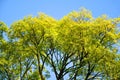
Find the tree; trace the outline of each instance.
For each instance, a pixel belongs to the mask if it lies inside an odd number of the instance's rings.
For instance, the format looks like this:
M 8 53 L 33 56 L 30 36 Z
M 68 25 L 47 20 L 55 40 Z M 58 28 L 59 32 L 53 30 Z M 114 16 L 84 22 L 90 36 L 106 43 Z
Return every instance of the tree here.
M 51 65 L 56 76 L 56 79 L 58 80 L 60 79 L 61 80 L 65 78 L 65 75 L 69 75 L 68 80 L 76 80 L 83 79 L 87 80 L 94 79 L 98 77 L 103 78 L 101 77 L 106 76 L 106 78 L 111 79 L 112 77 L 108 75 L 107 74 L 105 69 L 108 68 L 108 64 L 111 68 L 113 64 L 114 66 L 115 64 L 114 63 L 116 59 L 117 48 L 114 45 L 119 42 L 119 31 L 116 30 L 117 26 L 118 23 L 119 25 L 119 18 L 113 19 L 111 19 L 104 15 L 95 19 L 92 16 L 90 12 L 85 9 L 81 9 L 81 11 L 79 12 L 75 12 L 75 11 L 69 14 L 59 21 L 58 30 L 58 37 L 56 42 L 55 48 L 52 48 L 50 59 L 51 61 Z
M 1 40 L 1 47 L 0 45 L 1 49 L 0 47 L 1 52 L 0 55 L 1 53 L 0 57 L 3 59 L 1 60 L 2 64 L 0 66 L 0 73 L 1 71 L 0 75 L 1 79 L 14 80 L 18 79 L 23 80 L 23 79 L 31 66 L 31 65 L 33 61 L 30 61 L 31 58 L 32 60 L 32 55 L 28 55 L 29 51 L 22 51 L 23 47 L 17 45 L 19 45 L 19 42 L 13 41 L 8 37 L 7 36 L 6 34 L 5 36 L 5 31 L 7 35 L 8 31 L 8 28 L 5 26 L 0 26 L 2 27 L 1 30 L 3 30 L 2 36 L 3 36 Z M 9 39 L 5 40 L 7 39 L 3 37 L 7 37 Z M 27 53 L 27 54 L 24 53 L 28 52 Z
M 54 34 L 50 32 L 55 30 L 51 27 L 55 27 L 54 26 L 56 23 L 56 21 L 52 18 L 44 14 L 39 15 L 41 16 L 36 17 L 32 18 L 34 17 L 30 17 L 24 18 L 24 19 L 17 22 L 12 25 L 10 31 L 10 37 L 20 43 L 18 44 L 23 47 L 24 47 L 23 51 L 24 50 L 30 51 L 29 55 L 33 55 L 35 60 L 36 61 L 37 61 L 36 67 L 37 67 L 40 79 L 40 80 L 44 80 L 45 79 L 43 75 L 43 71 L 45 66 L 44 65 L 46 61 L 47 63 L 46 59 L 47 57 L 47 53 L 46 55 L 48 48 L 49 50 L 49 39 L 50 41 L 53 35 L 51 34 Z
M 0 66 L 0 79 L 5 80 L 3 79 L 14 80 L 18 79 L 23 80 L 44 80 L 49 78 L 51 74 L 50 75 L 51 69 L 55 75 L 56 79 L 57 80 L 78 80 L 85 79 L 83 80 L 104 79 L 120 79 L 119 72 L 119 67 L 120 63 L 119 56 L 119 50 L 120 32 L 118 27 L 120 22 L 120 18 L 110 18 L 105 15 L 103 15 L 97 18 L 93 18 L 91 12 L 83 8 L 79 11 L 74 11 L 65 16 L 61 19 L 60 20 L 56 20 L 53 18 L 42 13 L 36 17 L 29 16 L 24 18 L 24 19 L 17 21 L 12 24 L 10 28 L 4 27 L 5 23 L 0 23 L 0 33 L 1 31 L 0 38 L 0 59 L 1 57 Z M 8 33 L 5 36 L 4 33 Z M 7 37 L 7 39 L 4 38 Z
M 4 76 L 3 73 L 4 75 L 3 68 L 2 69 L 3 65 L 7 63 L 8 62 L 4 59 L 3 54 L 4 56 L 3 49 L 4 49 L 3 45 L 7 43 L 6 42 L 4 38 L 4 33 L 7 32 L 7 28 L 8 29 L 4 22 L 1 22 L 0 20 L 0 71 L 1 75 L 0 73 L 0 78 L 4 78 L 5 74 Z

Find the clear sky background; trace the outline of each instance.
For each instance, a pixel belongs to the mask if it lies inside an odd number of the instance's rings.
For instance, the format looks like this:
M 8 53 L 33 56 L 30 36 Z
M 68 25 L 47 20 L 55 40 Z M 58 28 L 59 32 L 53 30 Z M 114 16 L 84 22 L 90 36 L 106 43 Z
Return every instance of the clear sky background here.
M 74 10 L 78 10 L 77 11 L 81 8 L 79 7 L 84 7 L 91 11 L 94 17 L 97 17 L 103 14 L 107 14 L 108 16 L 113 18 L 115 17 L 119 17 L 120 15 L 120 0 L 0 0 L 0 21 L 6 22 L 5 23 L 9 26 L 15 21 L 20 20 L 18 19 L 22 19 L 26 16 L 30 15 L 37 16 L 38 12 L 42 12 L 46 14 L 55 18 L 55 19 L 59 19 L 66 15 L 70 12 Z M 54 76 L 53 75 L 51 79 L 48 80 L 55 80 Z
M 91 11 L 92 12 L 94 17 L 97 17 L 103 14 L 107 14 L 110 17 L 119 17 L 120 15 L 120 0 L 0 0 L 0 21 L 6 22 L 5 23 L 9 26 L 15 21 L 21 19 L 22 19 L 26 16 L 31 15 L 35 16 L 39 13 L 37 12 L 42 12 L 57 19 L 59 19 L 66 15 L 70 12 L 74 10 L 78 10 L 81 8 L 79 7 L 84 7 Z

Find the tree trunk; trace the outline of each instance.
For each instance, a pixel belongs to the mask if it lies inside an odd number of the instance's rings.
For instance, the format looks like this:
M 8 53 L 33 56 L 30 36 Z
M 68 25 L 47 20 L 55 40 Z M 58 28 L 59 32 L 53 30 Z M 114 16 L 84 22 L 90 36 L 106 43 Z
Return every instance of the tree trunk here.
M 42 70 L 40 64 L 40 58 L 39 54 L 35 55 L 37 56 L 38 68 L 39 75 L 41 80 L 45 80 L 42 74 Z

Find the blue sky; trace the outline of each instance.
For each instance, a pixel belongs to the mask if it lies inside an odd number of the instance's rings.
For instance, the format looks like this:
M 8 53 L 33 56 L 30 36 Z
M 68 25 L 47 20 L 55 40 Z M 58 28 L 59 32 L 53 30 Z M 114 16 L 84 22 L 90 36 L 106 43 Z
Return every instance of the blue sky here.
M 9 27 L 14 21 L 20 20 L 18 19 L 22 19 L 26 16 L 31 15 L 35 16 L 39 13 L 37 12 L 42 12 L 57 19 L 59 19 L 66 15 L 70 12 L 74 10 L 78 10 L 81 8 L 79 7 L 84 7 L 91 11 L 94 17 L 97 17 L 103 14 L 107 14 L 110 17 L 119 17 L 120 15 L 120 0 L 0 0 L 0 21 L 1 21 L 5 22 Z M 55 80 L 55 78 L 53 78 L 53 75 L 51 79 L 51 80 Z
M 107 14 L 110 17 L 119 17 L 120 15 L 120 0 L 0 0 L 0 20 L 4 22 L 9 26 L 15 21 L 21 19 L 22 19 L 26 16 L 31 15 L 35 16 L 39 13 L 37 12 L 42 12 L 57 19 L 60 19 L 61 18 L 70 12 L 74 10 L 78 10 L 81 8 L 79 7 L 84 7 L 88 9 L 92 12 L 94 17 L 95 17 L 99 16 L 103 14 Z

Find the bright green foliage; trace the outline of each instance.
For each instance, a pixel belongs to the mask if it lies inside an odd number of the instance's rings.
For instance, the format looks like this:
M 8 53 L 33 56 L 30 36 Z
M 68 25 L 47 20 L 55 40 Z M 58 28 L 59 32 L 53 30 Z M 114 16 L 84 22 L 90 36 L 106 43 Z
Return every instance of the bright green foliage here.
M 3 54 L 3 49 L 2 49 L 6 43 L 5 39 L 4 38 L 5 34 L 3 33 L 7 32 L 8 28 L 7 27 L 4 23 L 0 21 L 0 65 L 2 65 L 7 62 L 5 60 L 2 56 L 4 53 Z
M 25 58 L 26 56 L 27 58 L 25 50 L 26 52 L 27 50 L 28 55 L 33 55 L 35 60 L 36 61 L 37 61 L 36 67 L 38 68 L 39 74 L 42 80 L 43 78 L 43 72 L 45 61 L 47 50 L 49 49 L 50 45 L 49 41 L 50 42 L 53 41 L 53 36 L 56 36 L 54 35 L 53 35 L 55 31 L 54 28 L 55 24 L 56 26 L 56 21 L 52 18 L 44 14 L 41 14 L 37 17 L 27 17 L 22 20 L 19 21 L 14 23 L 11 27 L 10 29 L 9 36 L 11 38 L 17 42 L 18 42 L 18 46 L 22 48 L 23 52 L 21 53 L 19 53 L 25 55 Z
M 119 67 L 120 65 L 119 48 L 120 36 L 120 32 L 119 28 L 120 18 L 110 18 L 105 15 L 101 16 L 97 18 L 93 18 L 91 12 L 83 8 L 78 12 L 74 11 L 65 16 L 60 20 L 56 20 L 53 18 L 41 13 L 36 17 L 29 16 L 24 18 L 24 19 L 14 22 L 9 29 L 8 29 L 2 21 L 0 24 L 0 75 L 0 79 L 17 80 L 17 79 L 24 80 L 44 80 L 49 78 L 51 74 L 50 75 L 51 68 L 54 73 L 57 80 L 89 80 L 97 78 L 108 80 L 119 80 L 120 78 L 120 71 Z M 9 39 L 7 41 L 4 37 L 4 33 L 8 34 L 7 38 Z M 47 68 L 49 67 L 50 69 Z
M 90 12 L 84 9 L 83 9 L 79 12 L 75 12 L 75 11 L 66 16 L 62 19 L 59 22 L 58 34 L 58 38 L 57 40 L 60 50 L 64 53 L 72 56 L 70 57 L 71 61 L 76 61 L 71 63 L 69 66 L 74 66 L 75 69 L 69 68 L 65 70 L 72 70 L 72 74 L 70 73 L 71 76 L 69 77 L 74 77 L 71 79 L 77 79 L 79 80 L 81 78 L 78 76 L 82 76 L 87 80 L 98 76 L 102 76 L 104 79 L 104 76 L 111 79 L 111 78 L 115 79 L 110 75 L 113 75 L 111 71 L 110 73 L 112 74 L 107 74 L 105 69 L 109 70 L 108 67 L 112 68 L 112 65 L 115 65 L 116 53 L 116 47 L 114 47 L 118 42 L 120 38 L 119 33 L 119 31 L 117 34 L 117 24 L 119 24 L 119 18 L 113 19 L 108 18 L 106 15 L 104 15 L 95 19 L 93 18 Z M 69 59 L 66 61 L 69 62 Z M 76 76 L 75 76 L 74 76 L 75 73 Z M 112 70 L 111 68 L 110 70 Z
M 95 69 L 95 66 L 100 67 L 104 65 L 102 64 L 101 66 L 101 62 L 106 62 L 103 64 L 111 63 L 115 58 L 115 54 L 113 44 L 116 44 L 118 42 L 119 38 L 119 34 L 117 33 L 116 32 L 116 25 L 113 19 L 110 19 L 105 16 L 102 16 L 95 19 L 91 19 L 88 15 L 87 20 L 82 18 L 82 22 L 79 16 L 75 17 L 74 16 L 69 16 L 70 20 L 71 18 L 72 17 L 72 20 L 70 21 L 74 21 L 73 24 L 69 21 L 71 23 L 69 27 L 68 25 L 65 27 L 68 27 L 68 31 L 71 31 L 66 35 L 68 36 L 70 36 L 66 38 L 68 44 L 65 46 L 71 48 L 76 51 L 78 55 L 76 56 L 80 55 L 80 57 L 84 55 L 86 55 L 85 60 L 85 61 L 90 62 L 91 66 L 94 66 Z M 86 17 L 86 15 L 82 15 L 84 16 L 85 19 Z M 63 29 L 66 30 L 67 30 L 67 28 Z M 74 49 L 74 48 L 78 48 L 79 49 Z M 67 36 L 62 37 L 64 38 Z M 64 26 L 66 25 L 65 23 Z M 71 43 L 68 43 L 69 42 Z M 103 68 L 104 70 L 104 67 Z

